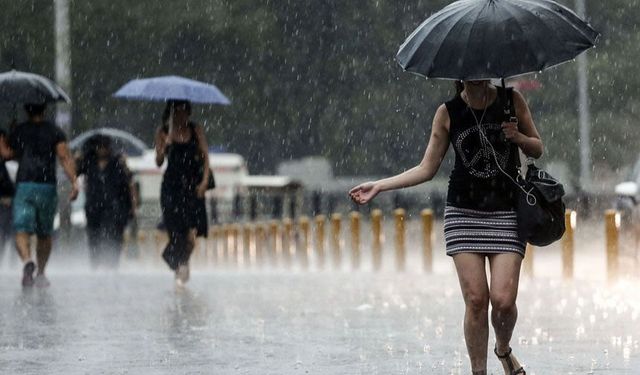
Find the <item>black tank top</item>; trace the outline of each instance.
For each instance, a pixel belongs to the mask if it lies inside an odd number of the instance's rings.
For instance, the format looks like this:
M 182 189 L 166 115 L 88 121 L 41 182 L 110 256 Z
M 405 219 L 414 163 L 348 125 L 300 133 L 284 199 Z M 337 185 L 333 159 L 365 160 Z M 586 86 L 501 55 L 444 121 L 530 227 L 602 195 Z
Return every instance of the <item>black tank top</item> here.
M 502 88 L 498 87 L 498 93 L 494 102 L 488 106 L 479 129 L 476 120 L 480 121 L 483 111 L 470 108 L 459 95 L 445 103 L 450 119 L 449 138 L 455 152 L 455 161 L 454 168 L 450 174 L 447 198 L 447 204 L 456 207 L 473 209 L 485 211 L 496 211 L 513 210 L 515 206 L 515 187 L 510 179 L 502 173 L 498 167 L 492 149 L 486 142 L 490 142 L 494 149 L 501 168 L 511 176 L 516 176 L 519 155 L 516 145 L 506 140 L 502 135 L 501 125 L 504 117 L 503 93 Z M 482 131 L 487 138 L 482 137 Z M 475 112 L 475 117 L 471 111 Z
M 202 161 L 200 156 L 198 142 L 196 138 L 195 123 L 189 122 L 188 125 L 191 131 L 191 138 L 186 142 L 182 143 L 178 142 L 174 142 L 169 145 L 167 149 L 167 167 L 164 174 L 163 185 L 179 190 L 178 194 L 184 194 L 185 191 L 195 192 L 195 188 L 200 181 L 202 174 Z

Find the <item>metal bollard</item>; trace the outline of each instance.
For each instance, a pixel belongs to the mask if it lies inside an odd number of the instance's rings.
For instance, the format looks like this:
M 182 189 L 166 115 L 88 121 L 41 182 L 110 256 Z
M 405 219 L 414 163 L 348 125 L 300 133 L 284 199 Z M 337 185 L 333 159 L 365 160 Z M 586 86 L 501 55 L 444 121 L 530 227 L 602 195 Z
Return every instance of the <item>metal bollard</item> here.
M 341 229 L 342 215 L 338 213 L 331 214 L 331 243 L 333 264 L 335 269 L 341 269 L 342 253 L 342 248 L 340 238 Z
M 423 268 L 425 272 L 431 273 L 433 270 L 433 210 L 429 209 L 425 209 L 421 211 L 422 224 L 423 242 Z
M 307 269 L 309 266 L 309 251 L 310 221 L 307 216 L 303 216 L 299 218 L 300 232 L 301 232 L 300 239 L 300 246 L 297 246 L 298 257 L 302 268 Z
M 254 226 L 255 255 L 255 263 L 257 267 L 264 267 L 264 249 L 265 233 L 265 229 L 262 223 L 255 223 Z
M 130 232 L 129 230 L 125 230 L 123 238 L 123 249 L 126 251 L 123 251 L 123 256 L 126 252 L 127 257 L 123 259 L 125 260 L 133 258 L 133 256 L 131 250 L 132 246 L 132 242 Z M 137 241 L 136 244 L 137 246 Z M 139 257 L 139 252 L 138 255 Z
M 155 239 L 156 253 L 155 260 L 157 261 L 161 261 L 162 259 L 162 254 L 166 245 L 168 244 L 169 239 L 167 233 L 168 232 L 157 230 L 155 232 Z
M 203 258 L 204 260 L 203 252 L 204 252 L 201 245 L 201 242 L 198 237 L 196 237 L 193 246 L 191 254 L 190 259 L 193 259 L 193 262 L 191 262 L 192 266 L 194 269 L 198 267 L 203 264 Z
M 245 267 L 250 267 L 255 261 L 255 248 L 252 242 L 252 234 L 253 230 L 252 225 L 247 223 L 243 226 L 242 233 L 242 265 Z M 254 249 L 254 251 L 251 250 Z
M 280 245 L 281 241 L 280 236 L 279 225 L 277 221 L 274 220 L 269 223 L 269 236 L 270 242 L 269 251 L 269 255 L 271 266 L 277 267 L 280 256 L 281 250 Z
M 605 215 L 606 249 L 607 267 L 607 278 L 609 282 L 615 281 L 618 277 L 619 265 L 619 239 L 620 217 L 619 213 L 614 210 L 606 210 Z
M 532 245 L 527 243 L 526 246 L 525 256 L 522 264 L 523 272 L 526 276 L 531 277 L 535 276 L 534 275 L 534 265 L 535 251 L 535 247 Z
M 565 224 L 566 230 L 562 240 L 562 253 L 563 275 L 565 279 L 573 278 L 574 270 L 574 231 L 576 226 L 577 216 L 575 211 L 567 209 L 565 213 Z
M 239 252 L 239 231 L 240 233 L 239 227 L 235 224 L 230 225 L 229 232 L 230 235 L 229 240 L 230 258 L 230 262 L 232 266 L 237 267 L 239 264 L 240 257 Z
M 154 260 L 157 260 L 158 255 L 161 254 L 162 250 L 162 244 L 161 231 L 157 230 L 156 230 L 151 234 L 146 235 L 148 234 L 141 233 L 141 237 L 143 240 L 143 242 L 146 238 L 148 242 L 151 242 L 151 235 L 153 235 L 153 251 L 154 255 L 153 256 Z
M 382 233 L 382 223 L 383 215 L 381 209 L 374 209 L 371 214 L 372 228 L 373 239 L 372 244 L 372 263 L 374 271 L 378 271 L 381 269 L 382 261 L 382 244 L 383 240 Z
M 147 237 L 146 232 L 142 231 L 139 231 L 137 235 L 137 240 L 139 248 L 139 258 L 144 261 L 144 256 L 146 255 L 148 248 L 147 250 L 146 237 Z
M 282 257 L 285 268 L 290 268 L 291 264 L 292 247 L 293 229 L 293 221 L 286 217 L 283 221 L 282 246 Z
M 230 253 L 231 249 L 230 244 L 230 227 L 228 224 L 224 224 L 222 230 L 222 257 L 223 263 L 227 266 L 229 266 L 231 259 Z
M 395 239 L 396 261 L 396 267 L 398 271 L 404 271 L 405 267 L 406 259 L 405 234 L 406 210 L 399 208 L 394 210 L 395 226 Z
M 217 226 L 213 225 L 208 229 L 208 237 L 206 241 L 207 263 L 210 266 L 217 264 L 217 252 L 215 251 L 216 247 L 217 233 Z
M 351 261 L 352 269 L 357 270 L 360 266 L 360 260 L 361 256 L 360 249 L 360 225 L 361 215 L 357 212 L 351 212 L 350 215 L 351 246 Z
M 217 255 L 216 256 L 219 265 L 225 265 L 225 253 L 224 249 L 225 243 L 224 229 L 223 226 L 218 226 L 218 233 L 216 245 L 216 249 L 215 250 Z
M 315 218 L 315 230 L 316 238 L 315 245 L 317 257 L 317 263 L 318 269 L 323 269 L 325 261 L 325 227 L 326 215 L 317 215 Z

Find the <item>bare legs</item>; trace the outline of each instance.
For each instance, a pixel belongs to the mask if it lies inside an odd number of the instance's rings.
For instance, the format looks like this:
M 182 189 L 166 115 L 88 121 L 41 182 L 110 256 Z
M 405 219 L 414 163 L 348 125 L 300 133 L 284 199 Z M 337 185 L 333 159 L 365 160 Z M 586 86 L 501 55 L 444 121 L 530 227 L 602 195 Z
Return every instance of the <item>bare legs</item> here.
M 52 246 L 52 240 L 50 236 L 37 236 L 36 253 L 38 274 L 43 274 L 51 252 Z M 19 255 L 23 263 L 26 263 L 31 260 L 30 233 L 18 232 L 16 235 L 16 247 Z
M 491 321 L 494 328 L 496 339 L 496 350 L 499 355 L 503 355 L 510 352 L 510 342 L 517 318 L 518 314 L 516 304 L 516 300 L 519 282 L 520 267 L 522 259 L 519 255 L 513 254 L 499 254 L 490 257 L 491 280 L 491 291 L 490 296 L 492 309 L 491 316 Z M 517 360 L 512 355 L 511 359 L 515 370 L 521 367 Z M 506 361 L 502 360 L 501 361 L 506 374 L 510 374 L 508 366 Z
M 197 234 L 195 229 L 190 229 L 186 232 L 180 233 L 176 232 L 170 233 L 170 242 L 164 252 L 163 257 L 175 272 L 176 281 L 180 286 L 189 280 L 189 260 L 196 243 L 196 236 Z
M 44 271 L 50 255 L 52 247 L 52 240 L 50 236 L 42 237 L 39 236 L 37 239 L 37 244 L 36 249 L 37 253 L 37 265 L 38 269 L 37 273 L 40 275 L 44 274 Z
M 485 269 L 485 256 L 481 254 L 463 253 L 453 256 L 466 308 L 464 319 L 464 334 L 473 374 L 486 374 L 489 329 L 488 324 L 488 313 L 489 301 L 492 306 L 491 320 L 496 336 L 498 353 L 503 354 L 508 352 L 510 339 L 517 319 L 517 309 L 515 304 L 519 279 L 521 257 L 516 254 L 500 254 L 488 256 L 491 272 L 491 288 L 489 286 Z
M 488 319 L 489 289 L 486 276 L 485 267 L 485 258 L 477 254 L 464 253 L 453 256 L 466 308 L 464 318 L 464 332 L 467 349 L 470 357 L 473 374 L 486 372 L 487 364 L 487 350 L 489 329 L 488 328 Z
M 25 263 L 31 260 L 30 236 L 30 234 L 23 232 L 19 232 L 15 234 L 16 249 L 20 258 L 23 263 Z

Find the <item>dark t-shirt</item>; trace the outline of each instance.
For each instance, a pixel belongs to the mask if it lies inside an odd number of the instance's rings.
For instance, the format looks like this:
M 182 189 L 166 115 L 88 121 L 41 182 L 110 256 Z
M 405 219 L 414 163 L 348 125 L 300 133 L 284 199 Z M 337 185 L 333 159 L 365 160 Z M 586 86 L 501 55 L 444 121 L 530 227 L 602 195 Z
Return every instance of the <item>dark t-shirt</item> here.
M 66 137 L 62 130 L 50 122 L 46 121 L 36 123 L 27 121 L 16 126 L 14 130 L 10 133 L 9 140 L 10 145 L 14 152 L 19 165 L 16 182 L 30 182 L 52 184 L 56 184 L 56 146 L 60 143 L 66 141 Z

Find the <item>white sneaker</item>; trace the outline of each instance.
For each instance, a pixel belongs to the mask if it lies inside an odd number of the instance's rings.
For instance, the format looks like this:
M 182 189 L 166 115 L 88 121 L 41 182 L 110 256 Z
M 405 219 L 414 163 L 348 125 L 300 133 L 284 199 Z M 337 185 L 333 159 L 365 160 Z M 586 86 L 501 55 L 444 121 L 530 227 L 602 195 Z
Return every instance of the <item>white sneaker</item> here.
M 34 281 L 34 285 L 37 287 L 41 288 L 45 288 L 50 286 L 50 283 L 46 276 L 43 274 L 39 274 L 35 277 Z

